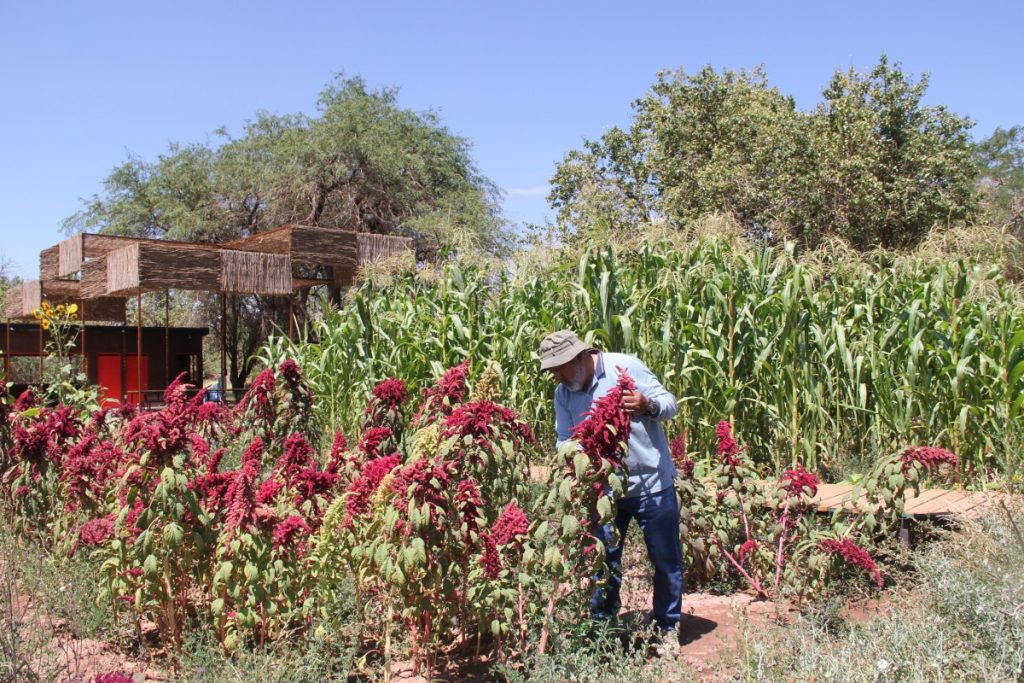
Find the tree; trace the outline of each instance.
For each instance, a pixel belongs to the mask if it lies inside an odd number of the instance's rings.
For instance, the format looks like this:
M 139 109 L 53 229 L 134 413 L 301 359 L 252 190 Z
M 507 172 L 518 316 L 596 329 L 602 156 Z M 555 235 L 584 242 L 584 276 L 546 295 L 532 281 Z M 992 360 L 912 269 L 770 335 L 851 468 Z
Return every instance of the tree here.
M 994 224 L 1007 226 L 1018 239 L 1024 238 L 1024 126 L 1014 126 L 1008 129 L 997 128 L 991 135 L 976 146 L 975 153 L 980 172 L 986 219 Z
M 286 223 L 292 223 L 416 237 L 427 243 L 473 247 L 499 254 L 510 249 L 512 238 L 500 214 L 497 188 L 475 169 L 468 140 L 451 134 L 434 112 L 417 112 L 398 106 L 396 88 L 370 90 L 362 79 L 340 77 L 321 92 L 316 116 L 257 114 L 236 138 L 223 129 L 216 131 L 216 144 L 174 144 L 153 162 L 131 156 L 104 180 L 104 194 L 91 197 L 82 210 L 65 220 L 65 229 L 170 239 L 219 242 L 253 234 Z M 287 326 L 287 304 L 267 296 L 236 301 L 229 313 L 228 329 L 234 343 L 229 352 L 233 385 L 238 386 L 247 378 L 252 362 L 249 354 L 275 325 Z M 215 319 L 216 304 L 206 297 L 207 319 Z
M 884 57 L 868 74 L 837 72 L 824 93 L 825 101 L 808 114 L 798 111 L 793 100 L 769 85 L 763 70 L 717 72 L 708 65 L 692 76 L 683 72 L 661 73 L 649 92 L 634 103 L 635 117 L 629 130 L 616 129 L 568 154 L 556 170 L 549 200 L 558 211 L 557 222 L 566 234 L 582 237 L 629 233 L 656 219 L 678 228 L 711 213 L 730 213 L 755 236 L 774 238 L 790 237 L 809 247 L 829 235 L 841 236 L 860 248 L 913 246 L 932 227 L 969 217 L 977 205 L 968 121 L 939 107 L 924 106 L 921 101 L 927 87 L 927 77 L 915 83 Z
M 822 199 L 821 213 L 813 223 L 844 237 L 863 250 L 873 247 L 906 248 L 914 246 L 934 227 L 968 219 L 977 208 L 976 173 L 968 130 L 974 124 L 940 106 L 926 106 L 921 103 L 928 86 L 927 74 L 914 83 L 897 64 L 890 66 L 885 55 L 866 76 L 855 71 L 837 72 L 824 92 L 824 100 L 811 116 L 811 144 L 817 158 L 815 183 Z

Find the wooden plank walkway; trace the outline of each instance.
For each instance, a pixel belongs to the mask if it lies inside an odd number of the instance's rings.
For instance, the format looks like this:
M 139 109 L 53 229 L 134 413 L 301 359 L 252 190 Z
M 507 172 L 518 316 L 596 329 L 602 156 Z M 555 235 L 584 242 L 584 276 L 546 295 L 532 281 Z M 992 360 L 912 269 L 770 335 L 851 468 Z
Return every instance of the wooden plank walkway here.
M 1001 500 L 1005 501 L 1009 498 L 1006 494 L 988 491 L 969 491 L 942 489 L 922 489 L 917 496 L 910 492 L 905 501 L 904 515 L 908 517 L 944 517 L 960 515 L 970 518 L 977 518 L 989 507 Z M 823 484 L 818 486 L 818 494 L 812 499 L 819 512 L 833 512 L 841 506 L 848 509 L 862 505 L 867 502 L 863 492 L 855 505 L 850 499 L 854 486 L 847 484 Z
M 922 489 L 917 496 L 910 491 L 905 503 L 904 517 L 943 517 L 960 516 L 973 519 L 979 518 L 989 509 L 1000 501 L 1009 502 L 1009 494 L 989 491 L 969 491 L 942 489 Z M 830 513 L 842 506 L 845 509 L 857 509 L 868 502 L 863 492 L 857 502 L 850 500 L 854 486 L 849 484 L 820 484 L 816 495 L 812 500 L 820 513 Z M 550 467 L 534 465 L 529 468 L 533 481 L 544 481 L 548 476 Z M 773 482 L 763 482 L 765 486 L 771 486 Z

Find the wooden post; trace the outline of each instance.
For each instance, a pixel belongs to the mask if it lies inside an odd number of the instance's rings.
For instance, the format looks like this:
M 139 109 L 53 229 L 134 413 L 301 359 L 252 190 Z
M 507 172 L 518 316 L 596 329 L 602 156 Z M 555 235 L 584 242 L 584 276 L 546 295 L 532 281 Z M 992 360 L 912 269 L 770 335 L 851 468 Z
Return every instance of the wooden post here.
M 89 382 L 89 374 L 88 359 L 86 353 L 86 316 L 84 298 L 79 300 L 79 306 L 81 326 L 79 341 L 81 355 L 82 369 L 83 373 Z
M 227 394 L 226 381 L 226 302 L 225 293 L 220 293 L 220 350 L 221 354 L 220 363 L 220 399 L 222 403 L 226 401 Z
M 38 346 L 39 360 L 39 381 L 40 387 L 44 382 L 44 330 L 41 324 L 39 326 Z
M 293 332 L 294 310 L 293 306 L 294 304 L 294 294 L 289 296 L 288 304 L 289 302 L 289 309 L 288 313 L 289 321 L 289 330 L 288 334 L 289 340 L 293 340 Z
M 126 323 L 122 327 L 120 357 L 120 386 L 121 394 L 120 401 L 122 405 L 126 404 L 128 387 L 127 388 L 126 347 Z
M 169 365 L 169 290 L 165 290 L 165 308 L 164 331 L 164 385 L 168 386 L 171 380 L 169 376 L 170 372 Z
M 137 385 L 138 394 L 137 399 L 137 404 L 140 409 L 142 406 L 142 393 L 143 389 L 142 374 L 142 340 L 141 336 L 142 324 L 142 291 L 139 287 L 137 294 L 137 315 L 136 338 Z
M 5 324 L 5 335 L 4 358 L 4 382 L 10 382 L 10 329 L 11 323 L 8 317 Z

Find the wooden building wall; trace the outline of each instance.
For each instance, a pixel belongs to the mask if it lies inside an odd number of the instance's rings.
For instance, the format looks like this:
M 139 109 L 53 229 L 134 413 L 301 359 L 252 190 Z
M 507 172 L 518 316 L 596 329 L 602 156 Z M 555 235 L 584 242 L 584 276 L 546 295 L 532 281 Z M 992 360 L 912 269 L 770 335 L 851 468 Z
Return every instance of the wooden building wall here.
M 207 328 L 179 328 L 143 327 L 141 331 L 144 388 L 150 390 L 162 390 L 181 372 L 189 372 L 188 382 L 198 386 L 202 384 L 203 350 L 203 338 L 209 333 Z M 85 370 L 90 383 L 99 383 L 102 368 L 109 373 L 113 367 L 123 394 L 137 390 L 134 378 L 137 374 L 136 353 L 137 347 L 135 326 L 112 326 L 88 325 L 79 337 L 72 351 L 73 356 L 81 357 L 84 343 L 86 361 Z M 38 371 L 34 370 L 47 341 L 47 333 L 36 324 L 0 324 L 0 347 L 4 352 L 4 362 L 1 368 L 5 378 L 10 376 L 12 358 L 32 359 L 33 367 L 26 373 L 32 375 L 30 384 L 38 383 Z M 20 393 L 26 383 L 24 377 L 19 377 L 13 390 Z M 128 367 L 135 362 L 136 367 Z

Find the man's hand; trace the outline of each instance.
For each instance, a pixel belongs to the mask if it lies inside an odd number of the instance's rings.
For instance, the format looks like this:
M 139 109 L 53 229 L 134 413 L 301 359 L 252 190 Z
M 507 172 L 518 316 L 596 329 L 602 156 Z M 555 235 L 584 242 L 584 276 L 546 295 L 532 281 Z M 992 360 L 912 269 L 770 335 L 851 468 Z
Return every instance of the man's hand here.
M 644 415 L 650 405 L 650 401 L 645 395 L 638 391 L 632 390 L 622 391 L 620 406 L 623 410 L 629 414 L 634 415 Z

